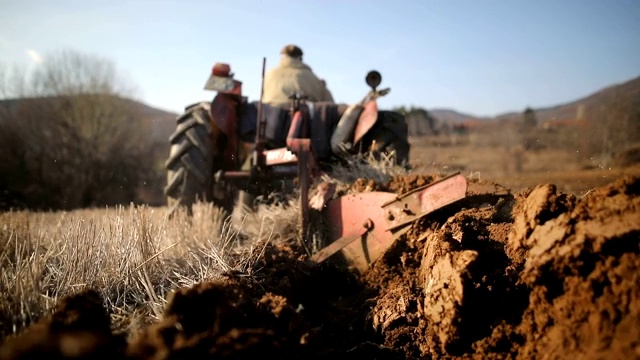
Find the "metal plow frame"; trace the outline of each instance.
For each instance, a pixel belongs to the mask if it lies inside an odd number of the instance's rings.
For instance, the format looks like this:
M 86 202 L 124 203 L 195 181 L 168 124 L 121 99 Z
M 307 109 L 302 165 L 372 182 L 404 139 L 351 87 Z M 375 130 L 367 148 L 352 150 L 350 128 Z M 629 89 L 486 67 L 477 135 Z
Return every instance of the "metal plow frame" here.
M 329 223 L 330 232 L 329 236 L 330 244 L 314 255 L 311 259 L 314 264 L 322 263 L 339 253 L 351 269 L 361 273 L 365 272 L 372 264 L 386 252 L 400 236 L 407 232 L 415 221 L 439 209 L 465 198 L 467 190 L 467 183 L 465 177 L 457 172 L 444 178 L 399 196 L 393 193 L 385 192 L 373 192 L 347 195 L 330 201 L 325 208 L 324 213 Z

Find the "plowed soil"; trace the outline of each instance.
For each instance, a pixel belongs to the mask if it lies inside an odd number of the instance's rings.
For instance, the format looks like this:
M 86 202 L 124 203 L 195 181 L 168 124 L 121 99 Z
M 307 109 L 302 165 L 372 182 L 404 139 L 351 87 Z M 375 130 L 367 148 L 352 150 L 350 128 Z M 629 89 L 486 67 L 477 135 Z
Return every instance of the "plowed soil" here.
M 162 359 L 192 358 L 327 359 L 359 359 L 500 358 L 527 359 L 540 358 L 621 359 L 640 358 L 640 178 L 626 176 L 581 197 L 560 193 L 552 183 L 515 193 L 491 183 L 469 182 L 468 198 L 440 210 L 417 222 L 363 276 L 355 276 L 328 263 L 311 268 L 305 255 L 293 244 L 270 244 L 254 275 L 227 274 L 223 279 L 175 291 L 160 321 L 128 339 L 110 332 L 108 316 L 95 292 L 89 290 L 64 300 L 54 314 L 3 345 L 0 357 L 8 359 L 35 357 Z M 400 193 L 435 179 L 413 175 L 380 185 L 361 180 L 352 191 L 388 190 Z

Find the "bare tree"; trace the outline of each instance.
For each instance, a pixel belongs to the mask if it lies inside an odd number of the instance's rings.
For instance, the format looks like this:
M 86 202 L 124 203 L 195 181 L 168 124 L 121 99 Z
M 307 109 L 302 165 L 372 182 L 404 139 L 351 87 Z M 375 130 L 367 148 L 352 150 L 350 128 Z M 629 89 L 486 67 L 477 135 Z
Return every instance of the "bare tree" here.
M 0 184 L 10 196 L 22 197 L 27 206 L 50 208 L 72 208 L 134 201 L 137 186 L 149 169 L 148 153 L 151 147 L 145 136 L 148 132 L 139 118 L 134 102 L 127 100 L 134 95 L 133 88 L 123 79 L 119 77 L 114 63 L 106 59 L 69 50 L 64 50 L 45 56 L 45 61 L 30 73 L 14 74 L 14 81 L 4 81 L 0 94 L 13 96 L 3 102 L 0 123 L 0 143 L 4 143 L 0 160 L 14 169 L 10 172 L 4 172 Z
M 532 108 L 528 107 L 524 110 L 523 115 L 523 127 L 526 129 L 532 129 L 536 128 L 538 124 L 537 117 L 534 110 Z
M 535 112 L 531 107 L 527 107 L 522 114 L 522 121 L 520 129 L 521 134 L 522 138 L 522 146 L 524 150 L 533 150 L 536 146 L 536 141 L 539 136 L 537 129 L 538 122 Z

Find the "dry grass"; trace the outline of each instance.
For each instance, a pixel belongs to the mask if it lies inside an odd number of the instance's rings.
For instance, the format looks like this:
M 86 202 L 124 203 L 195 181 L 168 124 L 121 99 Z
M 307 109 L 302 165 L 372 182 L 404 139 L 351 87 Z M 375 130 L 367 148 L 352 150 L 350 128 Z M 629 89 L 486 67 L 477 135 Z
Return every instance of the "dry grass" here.
M 179 287 L 187 287 L 230 271 L 251 276 L 260 271 L 255 265 L 268 243 L 291 240 L 301 242 L 298 196 L 294 191 L 288 204 L 277 206 L 261 206 L 254 212 L 228 217 L 212 205 L 200 203 L 194 206 L 192 218 L 180 209 L 169 218 L 165 207 L 156 208 L 139 206 L 79 210 L 68 212 L 7 212 L 0 215 L 0 337 L 15 333 L 52 310 L 59 298 L 88 287 L 98 290 L 105 300 L 105 305 L 112 315 L 113 330 L 131 333 L 161 317 L 168 293 Z M 367 178 L 382 182 L 408 170 L 393 165 L 392 157 L 384 157 L 376 160 L 366 155 L 352 161 L 343 168 L 339 167 L 323 180 L 335 183 L 339 189 L 345 189 L 358 178 Z M 314 246 L 307 250 L 314 253 L 323 244 L 319 230 L 312 234 Z
M 385 183 L 391 180 L 395 176 L 408 174 L 409 170 L 404 167 L 395 165 L 394 160 L 394 153 L 387 154 L 380 154 L 380 158 L 375 158 L 369 153 L 356 156 L 343 166 L 337 167 L 332 171 L 331 175 L 324 178 L 321 180 L 335 183 L 338 191 L 347 191 L 350 185 L 358 179 L 362 178 L 367 179 L 371 179 L 378 183 Z
M 427 139 L 413 139 L 410 159 L 413 166 L 427 172 L 452 171 L 459 171 L 469 178 L 494 181 L 514 191 L 519 191 L 545 183 L 555 184 L 559 191 L 581 195 L 595 187 L 604 185 L 623 175 L 631 175 L 640 176 L 640 165 L 612 166 L 604 166 L 605 160 L 599 157 L 583 157 L 579 150 L 571 149 L 548 148 L 535 151 L 523 151 L 517 147 L 479 145 L 469 141 L 443 144 Z
M 131 331 L 160 317 L 168 293 L 174 289 L 217 277 L 227 270 L 250 274 L 256 261 L 268 242 L 277 241 L 286 235 L 281 231 L 293 225 L 283 223 L 295 221 L 295 217 L 274 216 L 249 221 L 260 226 L 247 226 L 241 230 L 234 228 L 216 208 L 207 204 L 196 204 L 192 219 L 180 211 L 170 220 L 165 216 L 167 209 L 136 206 L 51 213 L 11 212 L 0 214 L 0 334 L 5 335 L 16 332 L 51 310 L 59 298 L 87 287 L 95 288 L 102 293 L 116 329 Z

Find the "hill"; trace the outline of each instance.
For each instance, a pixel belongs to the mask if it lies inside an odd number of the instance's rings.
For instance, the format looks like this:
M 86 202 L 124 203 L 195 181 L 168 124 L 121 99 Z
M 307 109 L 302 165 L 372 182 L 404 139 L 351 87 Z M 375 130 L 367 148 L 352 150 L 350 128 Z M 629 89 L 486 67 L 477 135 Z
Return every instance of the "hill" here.
M 539 122 L 541 123 L 558 124 L 566 123 L 572 120 L 583 120 L 590 121 L 603 119 L 604 112 L 609 113 L 613 112 L 621 114 L 633 114 L 640 113 L 640 77 L 639 77 L 620 84 L 609 86 L 583 98 L 559 105 L 549 107 L 534 109 Z M 516 112 L 511 112 L 496 117 L 497 120 L 509 120 L 520 119 L 523 114 Z
M 621 84 L 616 84 L 605 88 L 583 98 L 559 105 L 549 107 L 534 109 L 537 117 L 540 123 L 552 123 L 570 120 L 595 120 L 595 118 L 602 115 L 602 111 L 610 112 L 612 111 L 631 114 L 640 112 L 640 76 Z M 507 121 L 519 119 L 523 116 L 521 112 L 509 112 L 495 117 L 495 120 Z
M 583 98 L 554 106 L 542 108 L 533 108 L 539 123 L 554 126 L 571 125 L 581 120 L 590 121 L 606 121 L 640 113 L 640 76 L 629 81 L 607 87 Z M 520 121 L 522 117 L 522 112 L 509 112 L 493 117 L 480 117 L 469 114 L 462 113 L 452 109 L 435 108 L 427 110 L 432 119 L 428 119 L 420 116 L 412 116 L 407 118 L 410 136 L 418 136 L 429 134 L 429 129 L 433 129 L 433 118 L 438 125 L 472 125 Z M 140 116 L 141 121 L 148 122 L 152 130 L 150 135 L 159 152 L 168 152 L 168 138 L 175 128 L 175 120 L 178 114 L 162 110 L 132 99 L 121 99 L 136 109 Z M 15 108 L 20 101 L 37 101 L 37 99 L 15 99 L 11 100 L 0 100 L 0 110 L 5 111 Z
M 132 108 L 134 112 L 138 114 L 140 121 L 149 123 L 151 130 L 151 136 L 154 141 L 160 141 L 165 142 L 170 134 L 175 128 L 175 121 L 178 114 L 173 113 L 158 109 L 136 100 L 124 98 L 118 98 L 117 100 L 120 106 Z M 28 98 L 6 99 L 0 99 L 0 121 L 9 117 L 14 116 L 22 109 L 36 107 L 44 102 L 56 101 L 56 98 Z
M 162 110 L 134 100 L 128 100 L 132 104 L 141 115 L 141 119 L 151 122 L 152 131 L 151 136 L 154 142 L 166 143 L 168 148 L 168 139 L 170 135 L 175 129 L 176 123 L 176 119 L 179 114 Z
M 640 76 L 620 84 L 616 84 L 597 91 L 585 97 L 565 103 L 553 106 L 533 109 L 540 124 L 550 126 L 572 125 L 580 121 L 618 121 L 621 117 L 632 116 L 640 113 Z M 520 121 L 522 117 L 522 112 L 508 112 L 492 117 L 480 117 L 469 114 L 460 113 L 452 109 L 437 109 L 427 109 L 429 113 L 440 125 L 445 124 L 450 125 L 471 124 Z M 410 130 L 424 128 L 425 124 L 417 124 L 413 122 L 428 121 L 417 117 L 413 117 L 409 120 L 410 136 L 417 136 L 424 135 L 424 133 L 415 133 Z
M 540 124 L 548 123 L 552 125 L 557 124 L 566 124 L 579 119 L 590 120 L 601 119 L 604 111 L 609 113 L 614 110 L 619 113 L 632 114 L 640 112 L 640 77 L 620 84 L 616 84 L 597 91 L 592 94 L 580 99 L 549 107 L 533 109 Z M 152 131 L 151 135 L 154 142 L 159 146 L 166 143 L 166 151 L 168 151 L 168 138 L 175 128 L 175 121 L 178 114 L 156 108 L 139 101 L 128 99 L 122 99 L 133 105 L 141 115 L 141 120 L 151 122 Z M 460 112 L 453 109 L 434 108 L 427 109 L 430 115 L 440 124 L 457 125 L 464 124 L 468 125 L 497 122 L 521 121 L 522 112 L 508 112 L 492 117 L 481 117 Z M 418 117 L 408 118 L 410 135 L 415 136 L 424 135 L 430 126 L 425 120 Z M 0 104 L 13 101 L 18 100 L 0 100 Z
M 470 122 L 490 119 L 485 117 L 479 117 L 469 114 L 461 113 L 454 110 L 448 109 L 442 109 L 436 108 L 434 109 L 428 110 L 431 115 L 435 117 L 438 121 L 443 122 L 456 124 L 460 124 Z

